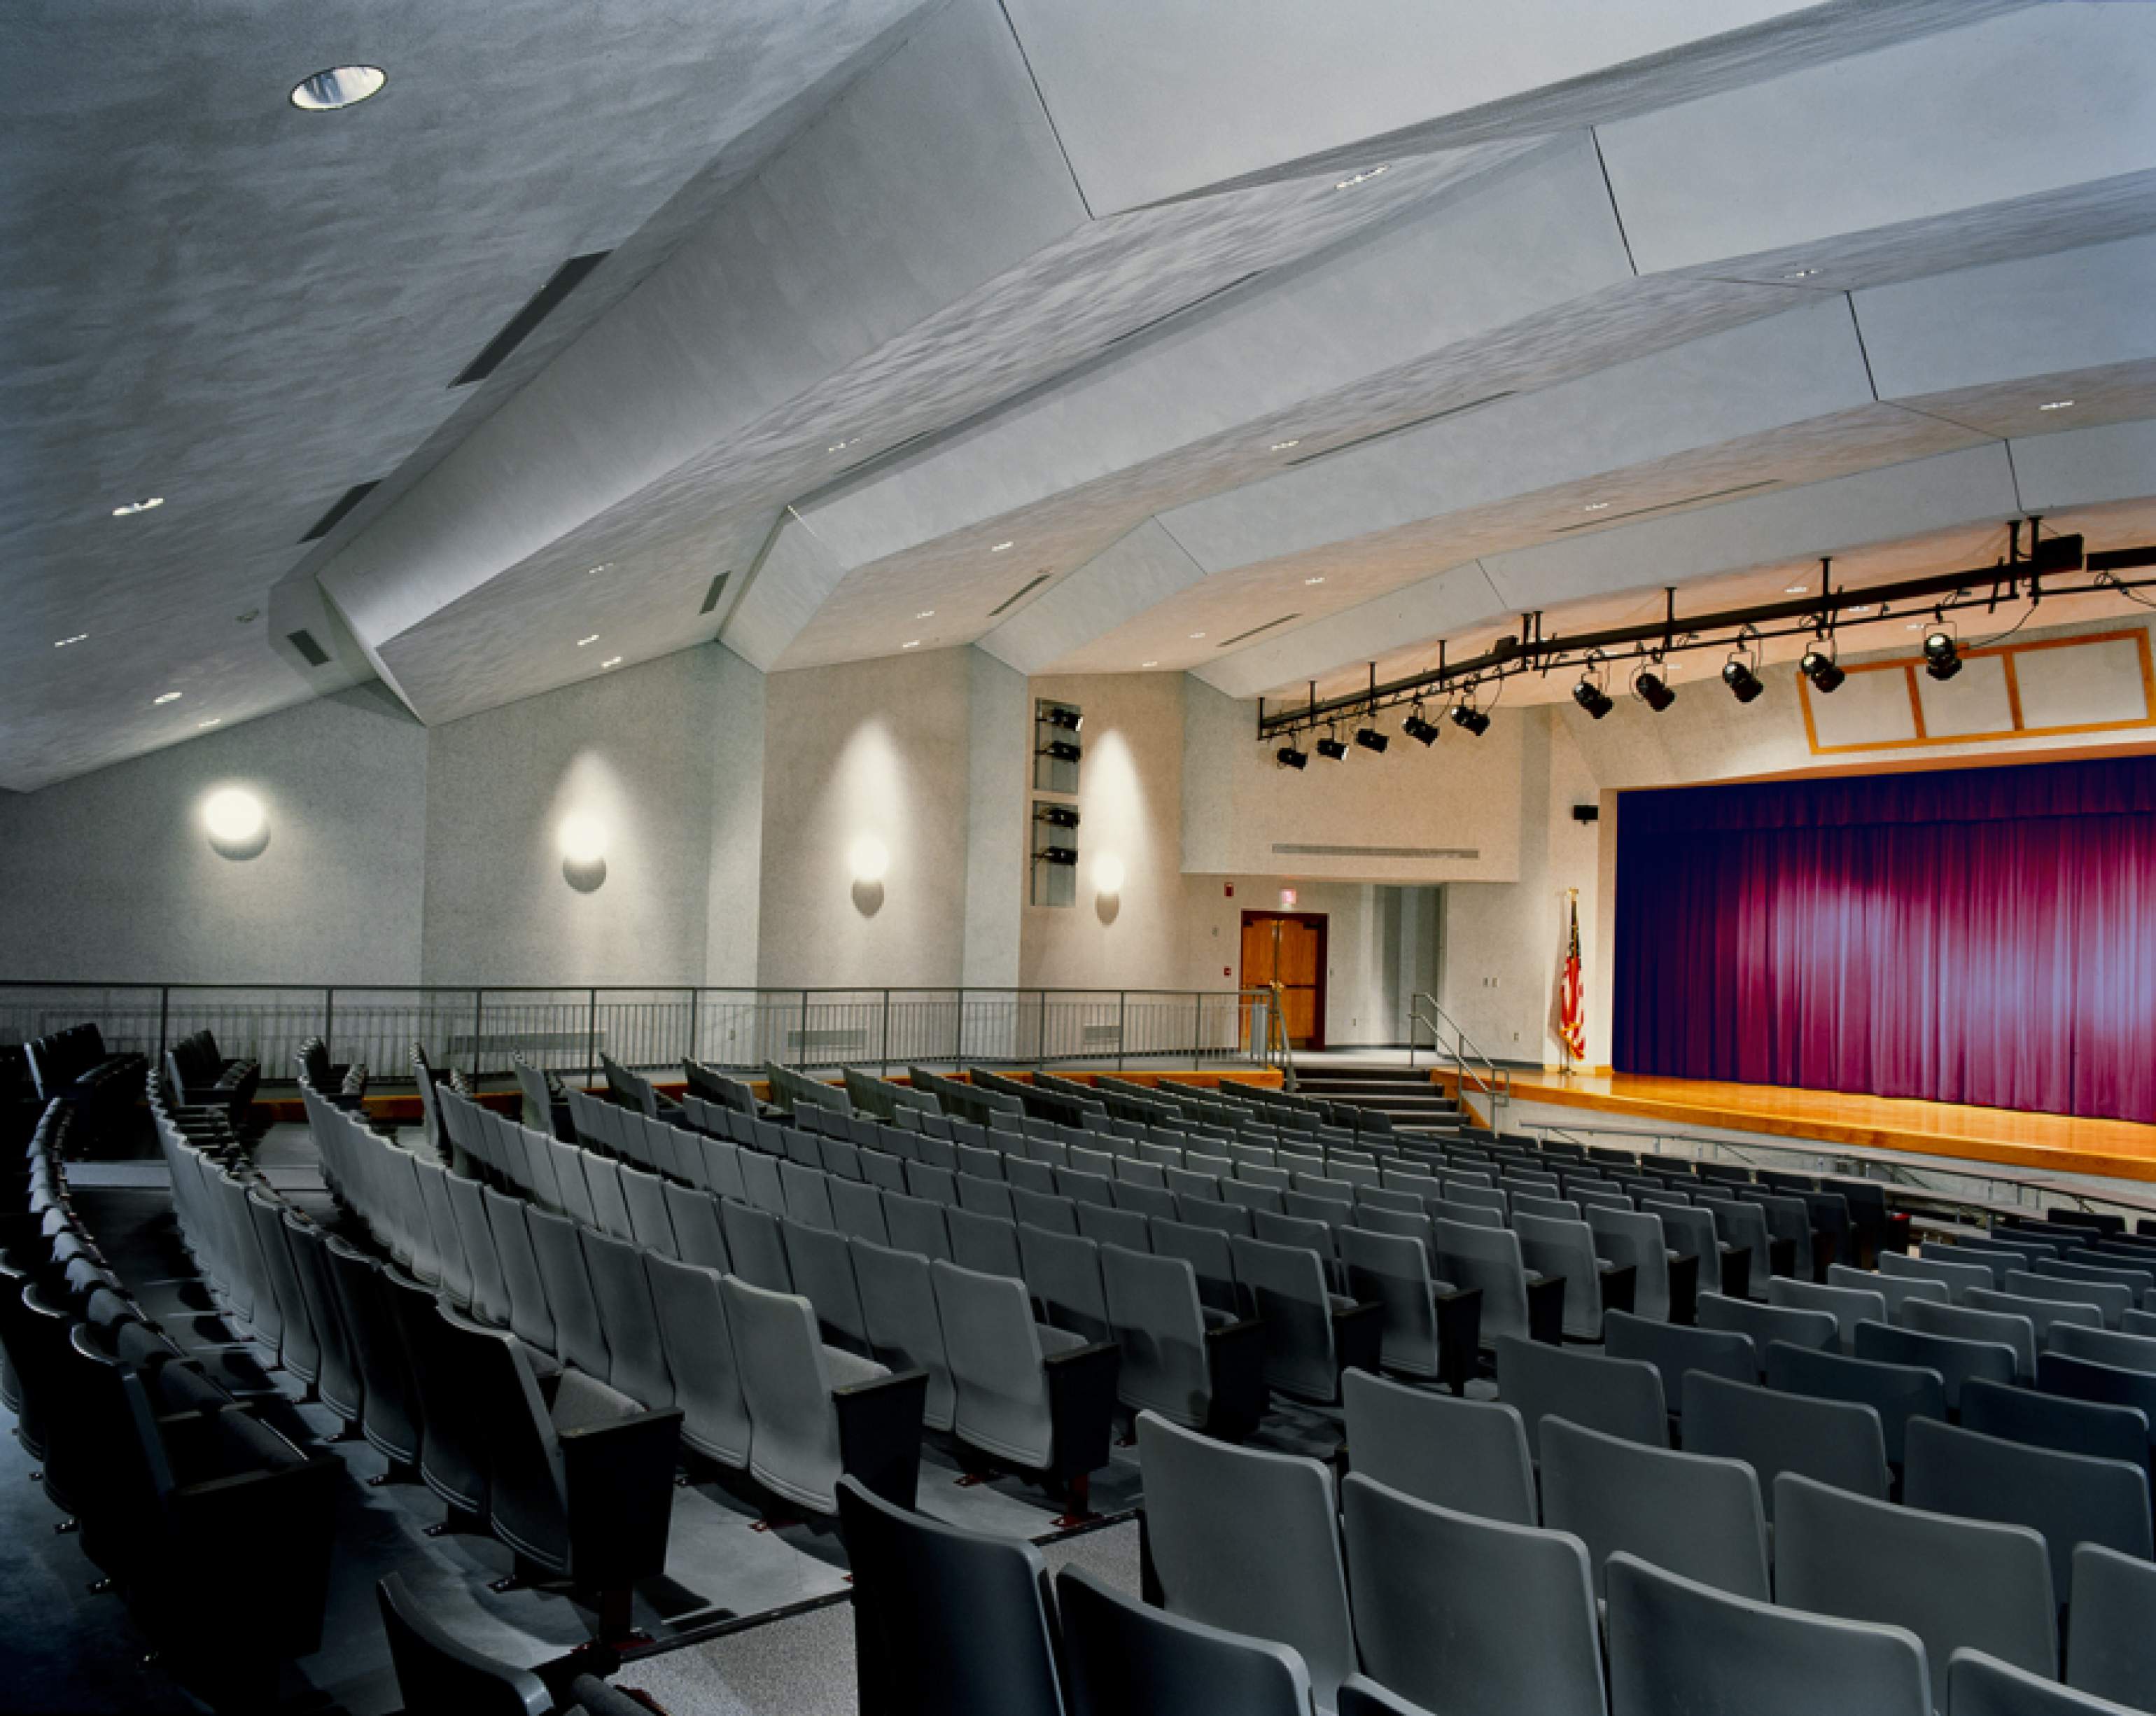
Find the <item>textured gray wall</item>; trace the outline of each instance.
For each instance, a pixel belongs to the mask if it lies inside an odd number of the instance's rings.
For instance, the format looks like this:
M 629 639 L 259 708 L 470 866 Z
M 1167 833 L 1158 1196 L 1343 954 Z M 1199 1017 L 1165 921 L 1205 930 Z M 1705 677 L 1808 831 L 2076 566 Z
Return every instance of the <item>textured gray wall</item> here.
M 970 650 L 957 649 L 770 675 L 766 682 L 766 757 L 758 960 L 761 982 L 769 986 L 957 985 L 962 974 L 967 915 Z M 850 860 L 855 842 L 868 836 L 882 841 L 890 860 L 880 891 L 855 888 Z
M 420 965 L 427 983 L 525 984 L 635 982 L 685 985 L 705 979 L 708 902 L 713 872 L 715 790 L 739 789 L 740 770 L 718 765 L 711 752 L 747 695 L 742 676 L 755 671 L 716 645 L 673 655 L 430 730 L 426 783 L 425 919 Z M 581 892 L 566 879 L 557 838 L 562 819 L 576 813 L 595 817 L 607 831 L 606 876 L 596 890 Z
M 396 984 L 418 981 L 428 733 L 379 686 L 368 686 L 290 709 L 25 795 L 0 794 L 0 978 L 121 981 Z M 255 857 L 234 861 L 214 852 L 199 820 L 203 799 L 226 785 L 251 790 L 266 807 L 270 840 Z

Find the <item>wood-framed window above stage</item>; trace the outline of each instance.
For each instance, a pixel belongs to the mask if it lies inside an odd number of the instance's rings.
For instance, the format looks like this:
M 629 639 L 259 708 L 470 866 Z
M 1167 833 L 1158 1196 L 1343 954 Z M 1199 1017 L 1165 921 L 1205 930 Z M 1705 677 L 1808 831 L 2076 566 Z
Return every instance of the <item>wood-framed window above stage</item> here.
M 2156 673 L 2148 629 L 2138 627 L 2076 636 L 1958 649 L 1961 671 L 1943 681 L 1926 674 L 1922 655 L 1845 665 L 1846 681 L 1830 694 L 1821 694 L 1799 674 L 1799 691 L 1812 755 L 1943 746 L 2028 736 L 2060 736 L 2156 727 Z
M 1277 981 L 1281 987 L 1286 1033 L 1291 1047 L 1301 1050 L 1324 1049 L 1327 957 L 1327 918 L 1325 913 L 1246 910 L 1241 913 L 1241 985 L 1245 989 L 1267 987 Z

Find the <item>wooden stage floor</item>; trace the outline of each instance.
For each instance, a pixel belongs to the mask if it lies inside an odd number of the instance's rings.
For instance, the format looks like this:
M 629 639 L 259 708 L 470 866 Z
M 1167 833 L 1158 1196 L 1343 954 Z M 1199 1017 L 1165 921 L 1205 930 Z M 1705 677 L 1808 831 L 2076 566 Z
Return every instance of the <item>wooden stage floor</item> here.
M 1511 1073 L 1514 1094 L 1521 1101 L 1685 1126 L 1727 1129 L 2061 1173 L 2156 1181 L 2156 1125 L 1821 1091 L 1620 1074 L 1515 1071 Z M 1483 1107 L 1476 1081 L 1469 1080 L 1469 1103 Z M 1452 1076 L 1440 1072 L 1436 1081 L 1449 1089 Z

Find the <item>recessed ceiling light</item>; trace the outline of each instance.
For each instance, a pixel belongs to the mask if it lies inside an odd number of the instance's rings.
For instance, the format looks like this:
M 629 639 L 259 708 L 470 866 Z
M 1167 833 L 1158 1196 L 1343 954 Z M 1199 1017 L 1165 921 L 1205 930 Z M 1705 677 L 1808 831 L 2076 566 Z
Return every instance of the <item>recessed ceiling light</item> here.
M 1389 170 L 1389 164 L 1382 164 L 1359 172 L 1348 178 L 1336 183 L 1335 189 L 1345 189 L 1357 186 L 1383 175 Z
M 919 647 L 920 640 L 906 640 L 901 644 L 901 649 L 909 650 Z
M 990 545 L 989 552 L 997 553 L 1007 551 L 1014 546 L 1014 541 L 1008 540 Z
M 220 724 L 222 717 L 212 717 L 198 722 L 198 728 L 204 729 L 213 727 Z
M 604 563 L 588 568 L 587 576 L 598 575 L 611 568 L 611 563 Z
M 153 704 L 161 706 L 179 700 L 182 695 L 180 691 L 173 691 L 160 695 L 153 699 Z
M 1291 449 L 1300 445 L 1300 438 L 1281 441 L 1272 444 L 1269 450 L 1276 452 Z
M 1590 513 L 1597 512 L 1607 509 L 1611 503 L 1606 502 L 1587 503 L 1583 511 Z
M 930 609 L 917 612 L 916 617 L 918 620 L 933 617 L 937 610 Z
M 1142 668 L 1151 668 L 1155 667 L 1158 665 L 1157 660 L 1147 660 L 1141 663 Z
M 620 665 L 624 658 L 619 655 L 602 661 L 601 665 L 603 670 L 613 668 Z
M 1784 279 L 1790 280 L 1796 280 L 1815 276 L 1820 271 L 1817 267 L 1797 270 L 1785 274 Z
M 2039 406 L 2040 410 L 2048 412 L 2068 408 L 2073 406 L 2076 402 L 2070 398 L 2046 403 Z
M 1322 585 L 1326 581 L 1325 576 L 1321 575 L 1305 578 L 1304 583 L 1307 585 Z
M 586 636 L 577 640 L 577 647 L 582 647 L 587 646 L 599 640 L 600 635 L 594 634 Z
M 85 633 L 74 635 L 55 641 L 54 648 L 64 648 L 86 640 L 90 635 Z
M 843 439 L 826 446 L 827 454 L 834 453 L 843 450 L 854 444 L 854 439 Z
M 1845 611 L 1853 617 L 1865 614 L 1870 612 L 1871 609 L 1867 604 L 1852 607 Z
M 1806 584 L 1799 583 L 1785 587 L 1785 593 L 1794 595 L 1807 593 L 1810 588 Z
M 251 624 L 259 617 L 259 610 L 251 609 L 235 616 L 236 623 L 243 624 Z
M 124 504 L 113 509 L 111 516 L 117 517 L 130 516 L 160 507 L 165 503 L 162 496 L 151 496 Z
M 1197 631 L 1188 635 L 1194 640 L 1204 639 L 1207 634 L 1203 631 Z
M 377 95 L 386 84 L 386 74 L 380 69 L 365 64 L 335 67 L 307 77 L 292 90 L 290 99 L 294 106 L 310 111 L 331 111 L 349 107 Z

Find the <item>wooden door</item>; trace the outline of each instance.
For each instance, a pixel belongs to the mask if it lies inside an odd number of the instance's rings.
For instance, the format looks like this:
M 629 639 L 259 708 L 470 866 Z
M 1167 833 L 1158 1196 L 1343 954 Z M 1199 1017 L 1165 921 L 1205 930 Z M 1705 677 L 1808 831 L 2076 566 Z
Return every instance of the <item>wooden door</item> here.
M 1287 1037 L 1293 1048 L 1323 1049 L 1324 1037 L 1327 922 L 1325 914 L 1246 912 L 1242 915 L 1241 983 L 1245 988 L 1263 988 L 1276 982 L 1281 986 Z

